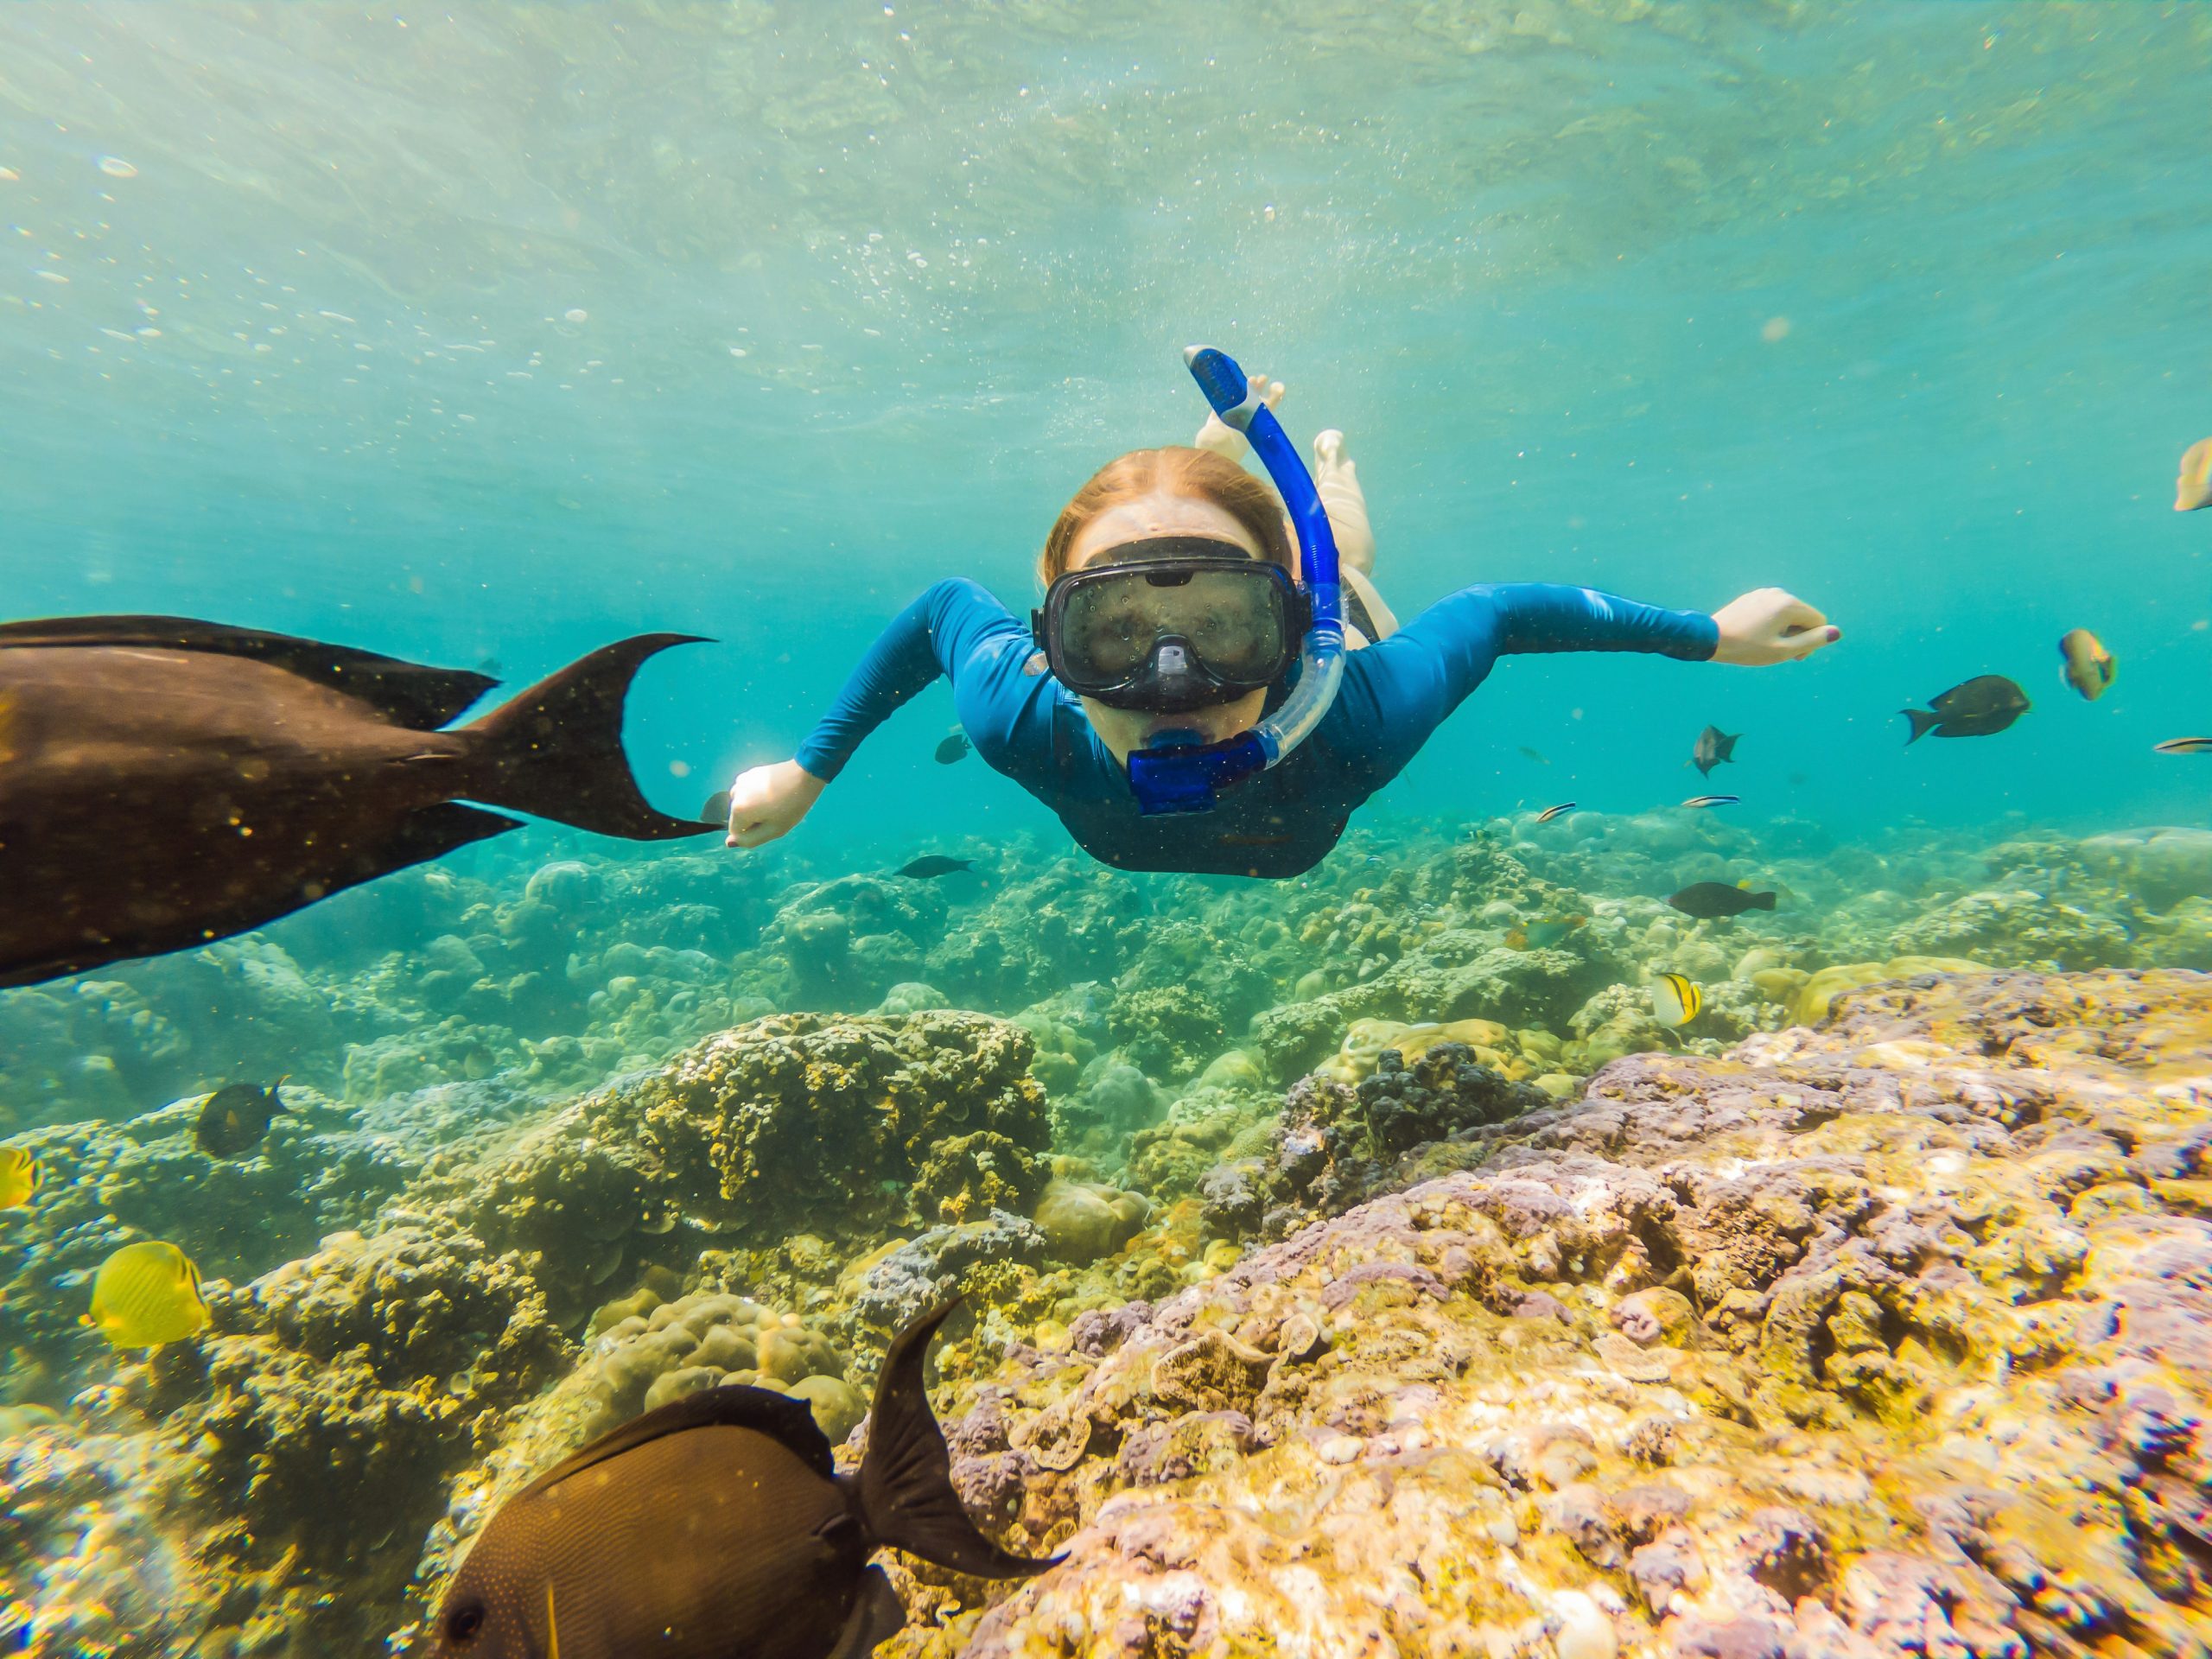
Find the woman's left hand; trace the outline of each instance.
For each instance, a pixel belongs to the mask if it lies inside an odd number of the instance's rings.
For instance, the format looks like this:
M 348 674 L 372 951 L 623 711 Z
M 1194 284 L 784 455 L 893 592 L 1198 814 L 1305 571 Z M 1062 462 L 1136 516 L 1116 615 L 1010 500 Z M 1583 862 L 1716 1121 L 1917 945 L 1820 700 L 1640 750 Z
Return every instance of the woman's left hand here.
M 1743 665 L 1764 665 L 1801 659 L 1840 639 L 1840 629 L 1830 624 L 1821 612 L 1778 587 L 1755 590 L 1733 601 L 1714 613 L 1719 638 L 1712 661 Z

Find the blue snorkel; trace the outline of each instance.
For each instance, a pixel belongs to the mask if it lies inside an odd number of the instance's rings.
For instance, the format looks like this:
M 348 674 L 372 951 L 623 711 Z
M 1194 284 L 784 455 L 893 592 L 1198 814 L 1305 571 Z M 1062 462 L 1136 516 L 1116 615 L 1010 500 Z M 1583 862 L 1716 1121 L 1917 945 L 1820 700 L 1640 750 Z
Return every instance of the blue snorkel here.
M 1299 682 L 1279 709 L 1249 731 L 1211 745 L 1170 741 L 1129 754 L 1127 769 L 1142 815 L 1206 812 L 1217 804 L 1217 793 L 1272 767 L 1311 734 L 1334 701 L 1343 674 L 1344 647 L 1338 552 L 1331 525 L 1313 480 L 1274 413 L 1250 390 L 1248 378 L 1235 360 L 1216 348 L 1192 346 L 1185 353 L 1186 365 L 1218 418 L 1249 438 L 1288 510 L 1300 551 L 1303 590 L 1310 606 L 1310 624 L 1300 647 Z

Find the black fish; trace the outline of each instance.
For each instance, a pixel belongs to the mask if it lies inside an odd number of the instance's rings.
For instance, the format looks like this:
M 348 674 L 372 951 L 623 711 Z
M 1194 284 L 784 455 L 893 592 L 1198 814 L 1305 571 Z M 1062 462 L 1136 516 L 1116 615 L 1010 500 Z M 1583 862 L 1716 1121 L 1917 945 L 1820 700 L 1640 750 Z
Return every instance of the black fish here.
M 1994 734 L 2010 727 L 2031 705 L 2022 688 L 2011 679 L 1999 675 L 1980 675 L 1931 699 L 1929 710 L 1908 709 L 1900 710 L 1912 723 L 1908 745 L 1931 731 L 1940 738 L 1955 738 Z
M 949 765 L 956 763 L 969 753 L 972 746 L 964 733 L 956 732 L 944 738 L 934 749 L 934 759 L 939 765 Z
M 706 833 L 703 827 L 658 813 L 640 795 L 620 748 L 624 696 L 640 664 L 690 635 L 646 634 L 594 652 L 467 727 L 440 731 L 494 683 L 475 672 L 440 669 L 295 638 L 171 617 L 82 617 L 0 626 L 0 754 L 7 757 L 0 823 L 0 986 L 24 985 L 122 959 L 194 947 L 256 927 L 338 891 L 521 826 L 517 819 L 459 803 L 475 800 L 630 839 L 653 840 Z
M 931 880 L 953 873 L 972 869 L 972 861 L 934 855 L 918 857 L 894 872 L 900 876 L 920 880 Z
M 1733 748 L 1742 734 L 1724 734 L 1716 727 L 1709 725 L 1700 733 L 1694 746 L 1692 761 L 1704 776 L 1708 776 L 1714 766 L 1724 762 L 1732 763 Z
M 656 1409 L 586 1446 L 524 1490 L 490 1519 L 461 1567 L 416 1654 L 426 1659 L 731 1659 L 739 1655 L 796 1659 L 858 1659 L 904 1625 L 905 1611 L 871 1553 L 892 1546 L 957 1573 L 999 1579 L 1033 1576 L 1055 1562 L 1011 1555 L 976 1531 L 950 1483 L 949 1452 L 924 1394 L 923 1360 L 930 1338 L 956 1304 L 948 1304 L 912 1324 L 891 1343 L 874 1395 L 866 1453 L 855 1475 L 836 1475 L 830 1446 L 804 1403 L 791 1395 L 737 1384 L 709 1389 Z
M 1701 919 L 1732 918 L 1754 909 L 1770 911 L 1775 910 L 1777 895 L 1774 892 L 1749 892 L 1741 887 L 1718 881 L 1703 881 L 1691 885 L 1670 897 L 1666 903 L 1681 913 Z
M 245 1155 L 261 1145 L 274 1115 L 289 1111 L 279 1095 L 279 1085 L 272 1084 L 265 1090 L 249 1083 L 232 1083 L 213 1092 L 204 1103 L 195 1130 L 196 1143 L 212 1158 L 233 1158 Z
M 731 809 L 731 791 L 722 790 L 710 796 L 702 807 L 699 816 L 701 823 L 717 828 L 727 828 Z

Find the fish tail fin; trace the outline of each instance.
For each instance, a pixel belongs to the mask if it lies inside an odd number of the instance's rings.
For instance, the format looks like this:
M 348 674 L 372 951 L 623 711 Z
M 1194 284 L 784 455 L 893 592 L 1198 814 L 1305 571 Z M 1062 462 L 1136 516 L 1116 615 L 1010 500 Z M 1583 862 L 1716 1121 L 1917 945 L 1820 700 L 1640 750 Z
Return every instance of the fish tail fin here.
M 1776 910 L 1777 893 L 1772 891 L 1749 893 L 1748 901 L 1751 908 L 1767 911 Z
M 873 1539 L 954 1571 L 989 1578 L 1027 1577 L 1043 1571 L 1058 1560 L 1018 1557 L 992 1543 L 971 1522 L 951 1483 L 950 1454 L 926 1396 L 922 1370 L 930 1339 L 960 1301 L 957 1297 L 916 1319 L 892 1342 L 878 1381 L 858 1482 L 861 1515 Z
M 1942 716 L 1932 711 L 1911 709 L 1899 710 L 1911 723 L 1912 729 L 1907 740 L 1908 746 L 1920 738 L 1929 729 L 1941 723 Z
M 707 833 L 711 826 L 663 814 L 650 805 L 639 789 L 622 746 L 623 706 L 635 673 L 645 660 L 671 645 L 697 641 L 698 636 L 660 633 L 636 636 L 591 652 L 462 729 L 476 744 L 474 798 L 594 832 L 635 840 L 663 840 Z

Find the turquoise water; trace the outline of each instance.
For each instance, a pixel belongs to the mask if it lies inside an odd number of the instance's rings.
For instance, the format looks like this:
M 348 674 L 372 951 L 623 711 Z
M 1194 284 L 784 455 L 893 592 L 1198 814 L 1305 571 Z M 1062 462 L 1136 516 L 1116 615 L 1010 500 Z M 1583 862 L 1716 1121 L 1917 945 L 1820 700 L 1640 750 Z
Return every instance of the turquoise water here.
M 1758 671 L 1598 655 L 1509 660 L 1297 883 L 1105 876 L 1011 780 L 930 756 L 954 715 L 940 683 L 881 728 L 794 836 L 760 853 L 638 848 L 544 824 L 334 899 L 236 942 L 0 995 L 0 1141 L 39 1151 L 48 1187 L 0 1225 L 0 1494 L 30 1520 L 0 1531 L 0 1651 L 111 1655 L 378 1652 L 428 1605 L 488 1489 L 554 1443 L 544 1416 L 624 1294 L 757 1294 L 871 1355 L 889 1334 L 840 1273 L 940 1217 L 879 1214 L 919 1177 L 887 1167 L 766 1242 L 662 1209 L 622 1219 L 579 1267 L 511 1211 L 488 1223 L 454 1193 L 509 1179 L 507 1128 L 767 1014 L 1020 1018 L 1052 1126 L 1020 1155 L 1153 1205 L 1116 1294 L 1151 1295 L 1224 1242 L 1200 1231 L 1200 1170 L 1158 1151 L 1214 1079 L 1243 1115 L 1207 1148 L 1227 1162 L 1317 1063 L 1372 1069 L 1380 1035 L 1351 1024 L 1497 1017 L 1508 1068 L 1564 1098 L 1624 1052 L 1728 1046 L 1799 1020 L 1810 974 L 1930 956 L 1997 968 L 2212 967 L 2212 759 L 2153 753 L 2158 741 L 2212 730 L 2212 516 L 2171 511 L 2177 458 L 2212 430 L 2212 6 L 1569 3 L 796 4 L 10 4 L 0 22 L 0 618 L 165 612 L 294 633 L 528 683 L 609 639 L 655 629 L 711 637 L 655 660 L 631 696 L 627 750 L 654 803 L 687 818 L 741 767 L 789 757 L 882 625 L 935 579 L 971 575 L 1025 613 L 1045 532 L 1073 489 L 1119 452 L 1190 438 L 1204 411 L 1179 351 L 1206 340 L 1285 380 L 1290 432 L 1344 431 L 1380 542 L 1375 579 L 1402 619 L 1471 582 L 1560 580 L 1693 609 L 1778 584 L 1826 610 L 1844 638 L 1806 664 Z M 361 1559 L 314 1541 L 315 1504 L 223 1462 L 257 1432 L 330 1459 L 282 1306 L 426 1216 L 482 1230 L 505 1258 L 529 1304 L 544 1344 L 492 1389 L 491 1338 L 378 1379 L 482 1413 L 345 1465 L 375 1511 Z M 114 1355 L 77 1320 L 107 1250 L 174 1237 L 207 1274 L 226 1379 L 210 1383 L 191 1342 Z M 1982 672 L 2018 679 L 2035 707 L 1999 736 L 1905 747 L 1901 709 Z M 199 1098 L 223 1082 L 288 1076 L 296 1104 L 261 1150 L 226 1161 L 193 1149 Z M 1434 941 L 1480 932 L 1512 1003 L 1419 1004 L 1463 959 L 1361 1002 Z M 1692 925 L 1659 901 L 1701 880 L 1781 887 L 1777 914 Z M 2118 683 L 2094 704 L 2060 685 L 2056 639 L 2082 626 L 2115 654 Z M 1674 1033 L 1642 1012 L 1658 972 L 1703 983 L 1711 1013 Z M 881 874 L 928 850 L 976 858 L 979 873 L 922 888 Z M 1573 930 L 1529 990 L 1521 928 L 1572 910 Z M 1736 763 L 1702 782 L 1684 763 L 1703 726 L 1744 733 Z M 39 1475 L 21 1448 L 60 1417 L 86 1441 Z M 261 1364 L 294 1380 L 249 1409 L 221 1392 Z M 1527 815 L 1570 798 L 1599 816 L 1535 840 Z M 128 1523 L 72 1530 L 59 1488 Z M 1702 788 L 1741 795 L 1725 818 L 1672 810 Z M 2093 837 L 2169 828 L 2160 857 Z M 991 1313 L 1035 1334 L 1051 1295 Z
M 1288 381 L 1293 430 L 1345 429 L 1378 525 L 1380 584 L 1402 614 L 1469 579 L 1549 576 L 1707 607 L 1753 584 L 1789 585 L 1846 626 L 1846 645 L 1807 668 L 1758 675 L 1589 659 L 1509 665 L 1372 811 L 1471 816 L 1558 791 L 1516 761 L 1529 743 L 1592 797 L 1625 808 L 1678 798 L 1677 763 L 1704 722 L 1742 728 L 1747 817 L 1789 810 L 1834 823 L 2196 821 L 2202 780 L 2149 743 L 2205 724 L 2202 522 L 2166 511 L 2174 457 L 2207 428 L 2202 79 L 2212 22 L 2195 7 L 1354 8 L 868 6 L 396 10 L 17 6 L 0 20 L 0 212 L 8 227 L 0 377 L 16 415 L 0 493 L 15 613 L 175 609 L 524 676 L 624 629 L 680 626 L 718 638 L 652 671 L 634 726 L 641 769 L 671 807 L 704 791 L 663 778 L 787 753 L 881 620 L 936 575 L 971 574 L 1023 608 L 1042 531 L 1075 484 L 1122 448 L 1185 437 L 1200 410 L 1175 351 L 1206 338 Z M 1019 791 L 971 771 L 948 793 L 925 756 L 949 706 L 940 691 L 888 728 L 808 827 L 823 840 L 901 825 L 1051 828 Z M 1895 709 L 1984 670 L 2018 677 L 2039 707 L 2002 741 L 1904 753 Z M 2115 692 L 2091 709 L 2057 688 L 2054 640 L 2073 625 L 2096 628 L 2122 664 Z

